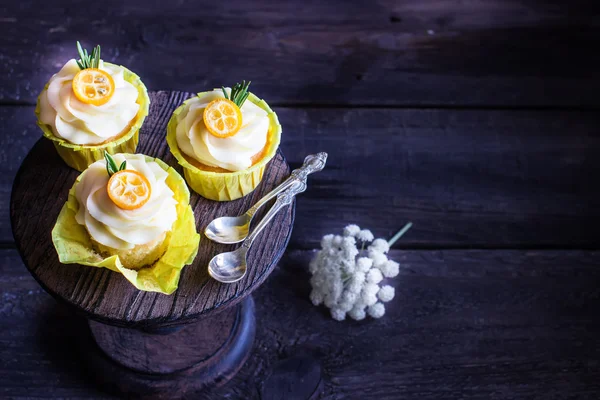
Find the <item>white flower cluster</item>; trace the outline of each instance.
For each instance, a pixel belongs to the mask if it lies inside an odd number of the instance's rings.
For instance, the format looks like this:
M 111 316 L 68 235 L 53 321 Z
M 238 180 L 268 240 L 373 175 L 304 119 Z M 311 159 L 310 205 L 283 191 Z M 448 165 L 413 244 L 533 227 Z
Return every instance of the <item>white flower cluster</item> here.
M 383 302 L 388 302 L 393 299 L 395 292 L 394 288 L 388 285 L 379 286 L 384 278 L 393 278 L 399 274 L 399 264 L 387 258 L 386 254 L 389 250 L 388 242 L 383 239 L 374 239 L 373 234 L 368 230 L 362 230 L 356 225 L 349 225 L 344 229 L 343 236 L 335 235 L 325 235 L 321 242 L 322 249 L 316 255 L 310 264 L 312 292 L 309 297 L 314 305 L 323 304 L 330 309 L 332 317 L 339 321 L 344 320 L 347 315 L 354 320 L 363 320 L 367 314 L 374 318 L 379 318 L 385 314 L 385 308 Z M 364 258 L 357 247 L 357 241 L 362 242 L 361 249 L 367 250 Z M 366 243 L 371 244 L 365 249 Z

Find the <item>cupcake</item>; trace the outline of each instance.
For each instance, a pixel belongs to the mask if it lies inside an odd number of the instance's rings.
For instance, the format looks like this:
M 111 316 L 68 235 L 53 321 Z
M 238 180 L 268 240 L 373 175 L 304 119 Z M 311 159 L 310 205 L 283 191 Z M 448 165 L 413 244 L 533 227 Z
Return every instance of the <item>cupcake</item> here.
M 280 142 L 281 126 L 275 113 L 266 102 L 258 98 L 248 91 L 249 82 L 235 84 L 232 89 L 223 88 L 201 93 L 187 100 L 174 111 L 167 128 L 167 141 L 171 151 L 183 168 L 186 181 L 193 190 L 202 196 L 211 200 L 226 201 L 238 199 L 253 191 L 261 181 L 266 165 L 275 155 Z
M 95 47 L 90 56 L 77 42 L 80 60 L 71 59 L 48 82 L 38 98 L 36 109 L 37 121 L 45 137 L 53 141 L 59 155 L 70 167 L 82 171 L 94 162 L 103 159 L 104 150 L 110 153 L 134 153 L 139 140 L 139 131 L 148 113 L 149 99 L 146 88 L 138 76 L 124 67 L 108 63 L 100 59 L 100 46 Z
M 176 289 L 181 268 L 192 262 L 197 252 L 199 239 L 192 210 L 189 204 L 189 192 L 184 181 L 176 171 L 159 160 L 139 154 L 118 154 L 111 156 L 105 152 L 105 159 L 94 162 L 80 175 L 69 193 L 68 201 L 62 209 L 52 233 L 52 238 L 61 262 L 67 264 L 72 263 L 107 268 L 121 273 L 139 289 L 169 293 Z

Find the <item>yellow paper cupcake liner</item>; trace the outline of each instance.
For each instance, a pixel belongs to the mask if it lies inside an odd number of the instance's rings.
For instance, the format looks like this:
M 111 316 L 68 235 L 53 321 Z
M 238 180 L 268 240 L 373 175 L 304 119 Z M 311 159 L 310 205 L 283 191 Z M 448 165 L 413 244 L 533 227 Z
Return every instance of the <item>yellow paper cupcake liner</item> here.
M 40 121 L 40 97 L 48 89 L 48 82 L 42 92 L 38 97 L 35 111 L 37 119 L 37 123 L 43 132 L 44 136 L 52 141 L 59 155 L 65 162 L 69 166 L 81 172 L 94 162 L 104 158 L 104 150 L 108 151 L 110 154 L 125 153 L 135 153 L 139 140 L 139 131 L 149 111 L 150 100 L 145 86 L 142 82 L 139 76 L 122 66 L 124 73 L 124 79 L 128 82 L 135 86 L 139 94 L 137 102 L 140 106 L 139 110 L 133 122 L 130 126 L 127 132 L 118 137 L 116 140 L 106 143 L 97 145 L 79 145 L 71 143 L 54 135 L 50 126 Z M 107 65 L 114 65 L 110 63 L 104 63 Z
M 146 156 L 146 160 L 157 162 L 169 175 L 165 182 L 173 192 L 177 203 L 177 219 L 172 228 L 167 249 L 163 256 L 153 265 L 139 270 L 126 269 L 117 255 L 105 258 L 93 251 L 90 237 L 84 226 L 77 223 L 75 216 L 79 208 L 79 204 L 75 196 L 75 189 L 81 178 L 81 174 L 69 192 L 68 199 L 61 211 L 52 232 L 52 240 L 59 257 L 60 262 L 64 264 L 78 264 L 88 266 L 104 268 L 120 273 L 139 290 L 171 294 L 177 289 L 181 271 L 184 266 L 192 263 L 197 254 L 200 238 L 196 230 L 194 214 L 189 204 L 190 193 L 182 177 L 172 168 L 160 160 Z
M 189 186 L 200 195 L 208 199 L 219 201 L 228 201 L 238 199 L 252 192 L 261 181 L 267 164 L 275 155 L 279 146 L 282 129 L 276 114 L 265 101 L 250 93 L 247 99 L 267 112 L 270 120 L 269 130 L 268 147 L 262 159 L 248 169 L 240 171 L 227 173 L 206 171 L 199 169 L 187 161 L 178 146 L 176 136 L 176 131 L 178 115 L 184 110 L 187 104 L 191 99 L 187 100 L 175 110 L 167 126 L 167 140 L 170 150 L 184 170 L 184 175 Z M 199 96 L 211 92 L 201 92 Z

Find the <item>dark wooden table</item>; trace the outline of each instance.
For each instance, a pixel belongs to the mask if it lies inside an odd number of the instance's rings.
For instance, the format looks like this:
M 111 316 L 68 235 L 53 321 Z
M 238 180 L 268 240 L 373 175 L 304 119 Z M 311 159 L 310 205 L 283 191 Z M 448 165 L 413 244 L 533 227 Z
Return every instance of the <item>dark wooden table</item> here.
M 254 92 L 275 107 L 284 128 L 281 147 L 292 168 L 298 167 L 306 154 L 324 150 L 330 154 L 326 170 L 311 177 L 309 190 L 297 199 L 295 230 L 283 260 L 254 296 L 259 324 L 253 353 L 240 373 L 229 384 L 193 398 L 305 399 L 320 381 L 319 398 L 420 398 L 425 399 L 600 398 L 600 80 L 600 9 L 595 1 L 398 1 L 222 2 L 103 1 L 86 3 L 33 1 L 5 2 L 0 6 L 0 362 L 0 398 L 112 398 L 105 388 L 94 386 L 72 342 L 84 322 L 47 295 L 27 272 L 15 249 L 8 218 L 12 179 L 25 155 L 40 136 L 33 112 L 35 98 L 48 78 L 75 54 L 74 41 L 102 45 L 104 58 L 122 63 L 139 74 L 150 90 L 198 91 L 250 78 Z M 395 279 L 396 295 L 381 320 L 336 322 L 309 302 L 308 263 L 324 234 L 341 230 L 349 222 L 369 228 L 378 236 L 389 237 L 408 220 L 415 226 L 394 248 L 391 255 L 401 263 L 401 274 Z

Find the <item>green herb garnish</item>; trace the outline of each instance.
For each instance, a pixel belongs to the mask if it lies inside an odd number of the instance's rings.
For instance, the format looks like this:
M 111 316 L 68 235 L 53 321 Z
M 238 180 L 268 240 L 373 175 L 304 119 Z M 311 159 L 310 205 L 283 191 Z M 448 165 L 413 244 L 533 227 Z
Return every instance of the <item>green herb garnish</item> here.
M 126 161 L 123 161 L 119 167 L 117 168 L 116 162 L 115 161 L 111 155 L 105 150 L 104 155 L 106 162 L 106 166 L 108 174 L 109 177 L 118 172 L 126 169 Z
M 78 65 L 81 70 L 91 68 L 98 68 L 100 63 L 100 54 L 101 52 L 100 47 L 101 46 L 97 45 L 89 56 L 87 50 L 83 49 L 79 41 L 77 41 L 77 48 L 80 58 L 80 59 L 76 61 Z
M 249 84 L 250 86 L 251 81 L 246 82 L 244 79 L 241 83 L 236 83 L 231 90 L 231 95 L 229 98 L 224 87 L 222 87 L 223 95 L 224 93 L 225 98 L 230 100 L 236 104 L 240 109 L 243 104 L 249 96 L 248 90 Z

